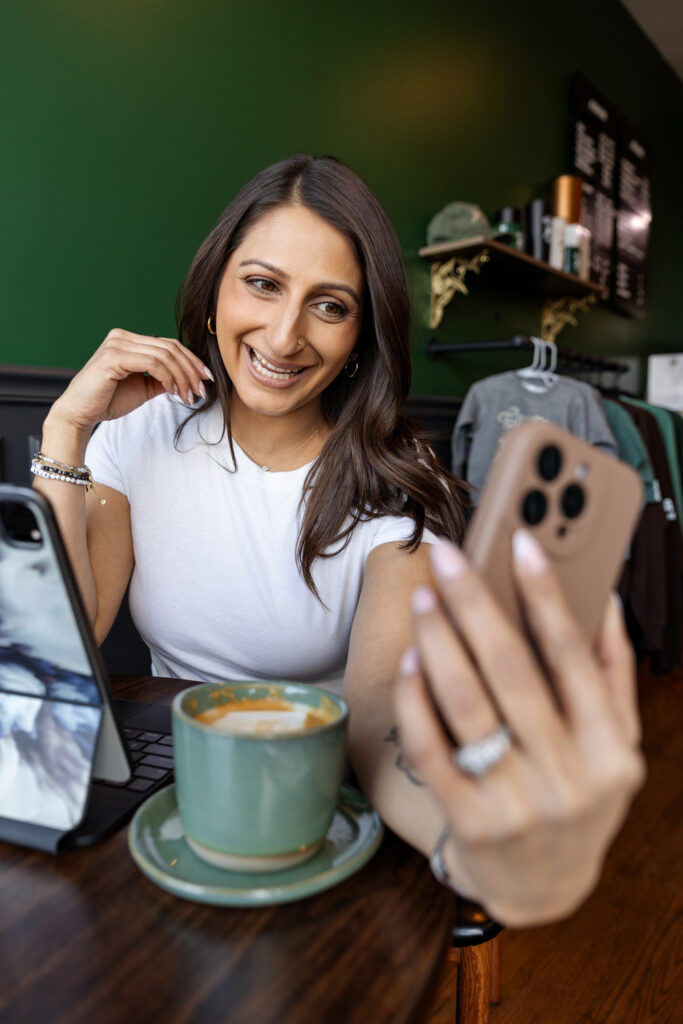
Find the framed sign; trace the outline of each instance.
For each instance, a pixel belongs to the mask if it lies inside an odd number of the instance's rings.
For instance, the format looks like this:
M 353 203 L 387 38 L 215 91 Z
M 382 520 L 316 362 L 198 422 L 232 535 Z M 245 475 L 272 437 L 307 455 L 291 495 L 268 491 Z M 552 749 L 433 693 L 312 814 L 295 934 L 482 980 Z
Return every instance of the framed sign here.
M 650 197 L 651 167 L 651 149 L 634 126 L 578 71 L 572 77 L 570 85 L 572 120 L 572 172 L 582 178 L 581 222 L 591 233 L 591 259 L 590 278 L 608 291 L 613 306 L 621 312 L 643 318 L 646 313 L 647 256 L 652 215 Z
M 571 81 L 572 128 L 573 136 L 573 173 L 582 177 L 581 224 L 591 232 L 591 257 L 590 280 L 600 284 L 605 290 L 609 291 L 614 271 L 614 241 L 616 182 L 617 111 L 582 74 L 576 72 Z
M 650 194 L 651 186 L 651 150 L 627 119 L 621 118 L 619 122 L 618 143 L 618 201 L 617 208 L 613 304 L 621 311 L 637 317 L 644 317 L 646 313 L 646 282 L 647 262 L 652 215 Z

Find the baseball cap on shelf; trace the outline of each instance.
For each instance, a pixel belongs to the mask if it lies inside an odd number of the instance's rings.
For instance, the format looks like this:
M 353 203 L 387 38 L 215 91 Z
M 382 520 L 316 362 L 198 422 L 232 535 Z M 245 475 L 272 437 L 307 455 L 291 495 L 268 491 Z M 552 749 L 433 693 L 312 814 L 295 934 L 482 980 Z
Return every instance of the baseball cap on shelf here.
M 427 228 L 427 245 L 440 243 L 460 241 L 468 238 L 481 236 L 489 238 L 500 235 L 500 231 L 492 226 L 483 211 L 475 204 L 459 201 L 455 201 L 446 205 L 432 217 Z

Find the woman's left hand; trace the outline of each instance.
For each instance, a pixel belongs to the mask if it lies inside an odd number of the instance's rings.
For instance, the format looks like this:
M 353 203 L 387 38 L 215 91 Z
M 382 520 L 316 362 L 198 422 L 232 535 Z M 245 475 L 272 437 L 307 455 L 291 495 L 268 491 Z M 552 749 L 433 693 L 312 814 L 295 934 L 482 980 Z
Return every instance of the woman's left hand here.
M 638 750 L 639 733 L 633 657 L 617 603 L 610 600 L 593 650 L 570 613 L 559 586 L 537 543 L 521 530 L 515 546 L 515 574 L 529 629 L 546 668 L 542 668 L 526 639 L 509 622 L 480 578 L 457 549 L 444 541 L 434 550 L 433 565 L 441 602 L 430 588 L 419 587 L 413 599 L 416 646 L 405 653 L 396 682 L 396 707 L 406 756 L 441 805 L 452 837 L 444 846 L 444 858 L 455 888 L 483 905 L 495 919 L 515 927 L 546 922 L 569 915 L 595 887 L 608 848 L 644 778 L 644 761 Z M 454 744 L 471 744 L 496 731 L 505 724 L 513 737 L 510 749 L 481 776 L 466 775 L 453 761 Z

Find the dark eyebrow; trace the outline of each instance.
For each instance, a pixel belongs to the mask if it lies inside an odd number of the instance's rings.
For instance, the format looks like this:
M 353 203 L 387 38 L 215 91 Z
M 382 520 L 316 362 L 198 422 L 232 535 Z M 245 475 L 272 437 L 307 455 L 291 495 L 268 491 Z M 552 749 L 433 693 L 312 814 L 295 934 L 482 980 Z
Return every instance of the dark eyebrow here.
M 361 304 L 359 298 L 355 290 L 349 286 L 344 284 L 332 282 L 321 282 L 316 285 L 314 290 L 340 290 L 346 292 L 354 299 L 357 304 Z M 290 275 L 274 265 L 262 260 L 254 259 L 240 261 L 239 267 L 252 264 L 256 264 L 265 268 L 276 274 L 286 281 L 290 280 Z

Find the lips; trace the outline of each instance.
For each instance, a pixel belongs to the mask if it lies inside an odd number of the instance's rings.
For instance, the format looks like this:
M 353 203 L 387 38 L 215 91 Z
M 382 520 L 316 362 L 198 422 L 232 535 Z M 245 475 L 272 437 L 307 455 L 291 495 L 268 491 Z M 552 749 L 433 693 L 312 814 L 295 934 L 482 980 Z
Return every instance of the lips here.
M 252 366 L 258 375 L 270 380 L 281 381 L 289 381 L 300 375 L 308 367 L 294 367 L 290 369 L 284 369 L 271 363 L 253 348 L 248 347 L 248 355 Z

